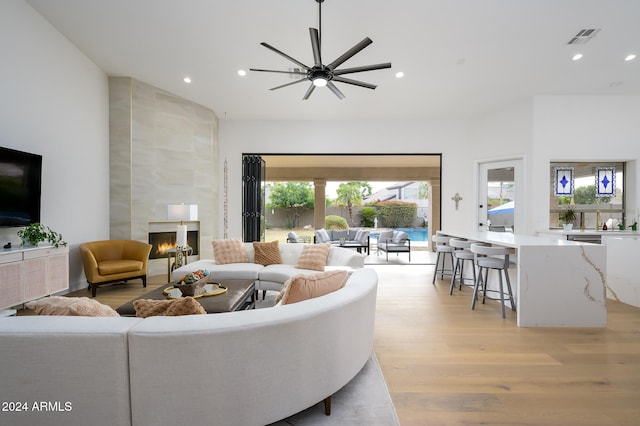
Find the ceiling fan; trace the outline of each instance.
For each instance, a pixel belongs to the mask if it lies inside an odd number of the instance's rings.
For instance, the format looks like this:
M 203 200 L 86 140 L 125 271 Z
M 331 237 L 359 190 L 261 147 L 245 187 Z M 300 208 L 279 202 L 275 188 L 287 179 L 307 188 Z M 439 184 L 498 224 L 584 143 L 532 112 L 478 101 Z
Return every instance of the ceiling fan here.
M 339 66 L 372 43 L 371 39 L 367 37 L 327 65 L 323 64 L 321 56 L 321 26 L 322 22 L 321 7 L 324 0 L 314 0 L 318 3 L 319 13 L 319 28 L 309 28 L 314 61 L 314 65 L 310 67 L 270 45 L 265 42 L 260 43 L 265 47 L 282 56 L 302 68 L 301 70 L 286 71 L 259 69 L 250 69 L 251 71 L 281 73 L 302 76 L 298 80 L 269 89 L 275 90 L 309 80 L 312 83 L 302 99 L 307 100 L 313 92 L 316 87 L 328 87 L 341 101 L 346 96 L 335 86 L 334 82 L 344 83 L 371 89 L 376 89 L 376 85 L 343 77 L 343 75 L 360 72 L 391 68 L 391 62 L 372 65 L 338 69 Z

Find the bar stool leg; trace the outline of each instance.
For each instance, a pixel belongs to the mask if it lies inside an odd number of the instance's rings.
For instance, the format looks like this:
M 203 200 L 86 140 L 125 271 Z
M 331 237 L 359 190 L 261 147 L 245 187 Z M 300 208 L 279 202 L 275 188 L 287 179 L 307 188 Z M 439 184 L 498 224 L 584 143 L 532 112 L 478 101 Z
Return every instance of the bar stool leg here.
M 435 284 L 438 268 L 441 252 L 437 252 L 436 260 L 435 265 L 434 276 L 433 274 L 432 284 Z
M 502 318 L 506 318 L 504 300 L 503 281 L 502 275 L 499 270 L 499 290 L 500 296 L 501 308 Z
M 471 260 L 472 265 L 473 279 L 475 283 L 476 277 L 476 270 L 475 266 L 473 262 L 473 260 Z
M 478 267 L 478 274 L 475 281 L 474 286 L 474 290 L 472 300 L 471 309 L 474 310 L 477 299 L 478 292 L 479 288 L 482 284 L 482 267 Z
M 455 281 L 458 269 L 460 265 L 461 261 L 461 259 L 456 258 L 455 267 L 454 267 L 452 276 L 451 281 L 449 294 L 452 295 L 454 287 L 455 287 Z M 462 260 L 462 264 L 463 266 L 465 264 Z M 460 269 L 462 272 L 462 266 L 461 267 Z M 461 275 L 462 277 L 462 273 L 461 271 Z
M 482 282 L 483 286 L 482 289 L 483 295 L 482 300 L 482 304 L 485 304 L 486 298 L 487 289 L 488 285 L 488 276 L 489 268 L 484 268 L 484 272 L 485 272 L 484 278 Z
M 510 299 L 511 307 L 512 311 L 516 311 L 516 307 L 510 282 L 509 274 L 507 269 L 504 270 L 504 271 L 508 290 Z

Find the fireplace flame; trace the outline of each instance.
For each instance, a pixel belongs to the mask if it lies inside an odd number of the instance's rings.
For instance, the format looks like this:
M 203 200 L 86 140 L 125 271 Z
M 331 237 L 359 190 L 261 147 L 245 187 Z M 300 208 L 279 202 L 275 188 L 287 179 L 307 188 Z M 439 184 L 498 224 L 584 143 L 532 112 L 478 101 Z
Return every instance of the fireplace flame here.
M 158 244 L 157 248 L 156 253 L 164 254 L 167 250 L 176 248 L 176 244 L 174 243 L 169 243 L 165 242 L 165 243 Z

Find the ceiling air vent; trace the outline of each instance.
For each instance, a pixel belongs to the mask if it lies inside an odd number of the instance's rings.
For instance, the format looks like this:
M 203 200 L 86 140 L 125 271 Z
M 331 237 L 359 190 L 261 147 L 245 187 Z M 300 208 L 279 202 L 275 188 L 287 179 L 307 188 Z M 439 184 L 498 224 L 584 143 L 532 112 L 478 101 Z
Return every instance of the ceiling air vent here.
M 582 29 L 567 43 L 571 45 L 578 44 L 584 44 L 586 43 L 596 36 L 600 29 Z

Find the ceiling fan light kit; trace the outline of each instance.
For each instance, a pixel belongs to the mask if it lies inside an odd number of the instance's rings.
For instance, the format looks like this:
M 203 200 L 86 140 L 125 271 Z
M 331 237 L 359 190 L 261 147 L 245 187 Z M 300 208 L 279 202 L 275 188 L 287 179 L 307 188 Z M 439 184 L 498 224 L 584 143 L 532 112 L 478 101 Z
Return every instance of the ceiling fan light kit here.
M 348 50 L 328 65 L 323 64 L 321 56 L 321 26 L 322 22 L 321 7 L 324 0 L 314 0 L 318 3 L 319 13 L 319 28 L 309 28 L 314 61 L 314 65 L 310 67 L 265 42 L 260 43 L 266 48 L 282 56 L 299 66 L 300 70 L 287 71 L 260 69 L 251 68 L 250 70 L 260 72 L 282 73 L 301 77 L 299 79 L 270 89 L 275 90 L 302 82 L 307 81 L 312 83 L 302 99 L 307 100 L 313 92 L 316 87 L 326 87 L 341 100 L 346 97 L 333 82 L 339 82 L 375 90 L 376 85 L 343 77 L 341 75 L 382 69 L 391 68 L 391 62 L 372 65 L 340 69 L 338 67 L 372 43 L 371 39 L 367 37 Z

